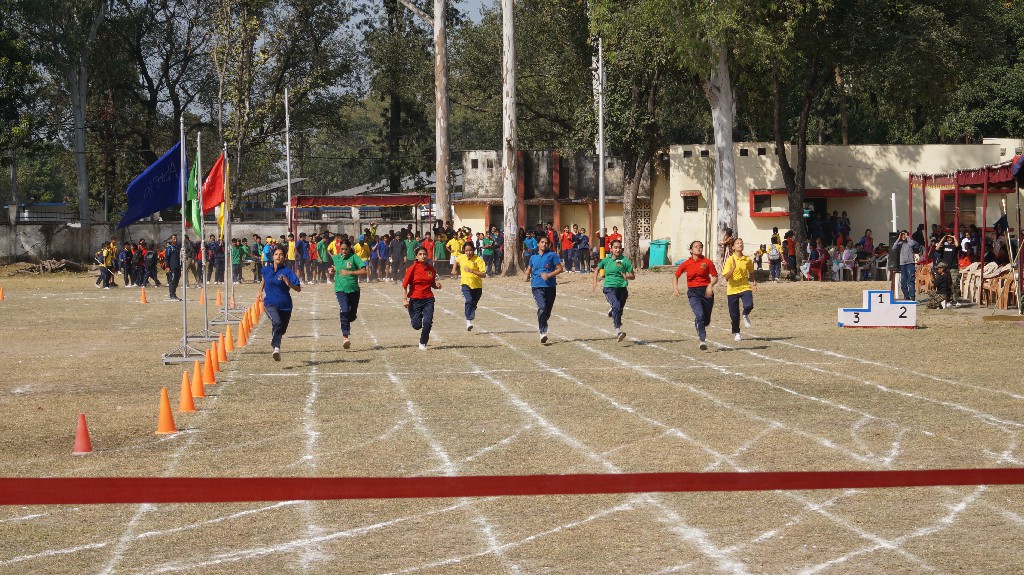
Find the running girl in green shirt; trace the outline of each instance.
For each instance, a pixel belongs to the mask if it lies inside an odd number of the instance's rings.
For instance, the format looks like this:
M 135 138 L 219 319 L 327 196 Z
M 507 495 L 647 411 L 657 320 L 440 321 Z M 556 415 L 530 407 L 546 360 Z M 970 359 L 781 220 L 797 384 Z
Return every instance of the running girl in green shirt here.
M 601 270 L 604 270 L 603 292 L 611 308 L 607 314 L 613 319 L 613 325 L 616 331 L 616 339 L 620 342 L 624 340 L 627 335 L 621 330 L 623 309 L 628 297 L 628 280 L 635 279 L 634 268 L 629 259 L 623 256 L 622 244 L 620 240 L 612 240 L 610 246 L 611 254 L 605 257 L 594 270 L 592 291 L 596 291 Z

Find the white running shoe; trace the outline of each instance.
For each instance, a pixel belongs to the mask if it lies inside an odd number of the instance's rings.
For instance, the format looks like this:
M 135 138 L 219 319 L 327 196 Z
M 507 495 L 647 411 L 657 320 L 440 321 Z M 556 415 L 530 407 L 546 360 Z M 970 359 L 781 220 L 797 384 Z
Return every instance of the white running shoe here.
M 540 336 L 540 343 L 545 344 L 547 343 L 548 339 L 548 335 L 545 333 L 541 333 Z
M 419 349 L 422 350 L 426 350 L 427 348 L 426 344 L 420 343 L 419 345 Z
M 743 317 L 744 326 L 749 329 L 752 325 L 748 315 L 745 314 L 741 317 Z
M 349 349 L 351 345 L 350 339 L 348 337 L 344 337 L 343 342 L 343 349 Z
M 473 329 L 473 325 L 471 320 L 467 320 L 466 325 L 466 330 L 468 331 L 472 331 Z
M 699 349 L 702 350 L 707 350 L 708 348 L 708 346 L 706 342 L 702 340 L 702 341 L 699 342 Z
M 616 339 L 618 342 L 622 342 L 626 337 L 626 333 L 621 331 L 619 331 Z
M 742 339 L 741 334 L 737 333 L 734 337 L 734 341 L 741 341 Z
M 607 317 L 611 318 L 612 316 L 613 318 L 613 310 L 614 309 L 610 308 L 607 313 Z
M 272 356 L 275 362 L 276 361 L 280 361 L 281 357 L 281 353 L 280 348 L 276 347 L 273 350 Z

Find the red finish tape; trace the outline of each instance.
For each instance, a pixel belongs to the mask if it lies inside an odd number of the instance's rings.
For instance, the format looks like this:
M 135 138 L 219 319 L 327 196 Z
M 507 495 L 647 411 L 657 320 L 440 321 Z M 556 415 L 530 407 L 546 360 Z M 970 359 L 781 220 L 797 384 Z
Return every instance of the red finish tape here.
M 607 494 L 612 493 L 809 490 L 863 488 L 898 488 L 966 485 L 1018 485 L 1024 483 L 1024 468 L 895 471 L 760 472 L 696 473 L 655 473 L 382 478 L 307 478 L 293 477 L 271 478 L 147 478 L 0 478 L 0 505 L 179 503 L 209 503 L 308 500 L 430 498 Z

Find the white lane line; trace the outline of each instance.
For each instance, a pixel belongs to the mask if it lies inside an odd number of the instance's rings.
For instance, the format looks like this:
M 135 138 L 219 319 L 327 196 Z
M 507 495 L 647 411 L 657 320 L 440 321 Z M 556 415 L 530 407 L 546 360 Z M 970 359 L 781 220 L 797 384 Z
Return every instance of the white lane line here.
M 461 501 L 451 505 L 417 514 L 404 516 L 393 519 L 359 527 L 315 536 L 290 540 L 273 545 L 230 551 L 216 554 L 205 560 L 193 562 L 178 561 L 164 564 L 145 571 L 139 571 L 136 575 L 155 575 L 176 572 L 195 572 L 202 568 L 255 559 L 266 556 L 282 553 L 293 553 L 309 546 L 319 545 L 340 539 L 361 537 L 381 530 L 408 522 L 421 522 L 425 519 L 438 515 L 453 512 L 475 504 L 495 500 L 497 498 L 490 498 Z
M 856 550 L 827 561 L 806 568 L 799 571 L 799 575 L 813 575 L 831 567 L 843 564 L 856 557 L 880 551 L 898 549 L 900 545 L 910 540 L 936 533 L 945 529 L 954 524 L 961 513 L 971 506 L 986 489 L 986 486 L 979 486 L 974 491 L 963 498 L 957 504 L 950 506 L 950 512 L 931 525 L 926 527 L 920 528 L 910 533 L 891 540 L 880 539 L 875 545 Z M 930 571 L 936 571 L 932 566 L 924 566 Z
M 308 470 L 316 470 L 317 441 L 319 437 L 317 413 L 315 408 L 320 389 L 318 356 L 320 340 L 319 333 L 319 322 L 312 321 L 312 338 L 310 358 L 311 364 L 307 380 L 309 388 L 302 412 L 302 428 L 305 435 L 304 452 L 301 461 L 295 462 Z M 315 502 L 307 501 L 302 504 L 301 512 L 305 525 L 306 537 L 314 537 L 323 533 L 325 529 L 318 524 L 315 517 L 317 508 Z M 308 572 L 314 562 L 323 561 L 329 558 L 319 546 L 308 546 L 302 548 L 299 554 L 299 567 L 302 573 Z M 309 314 L 315 317 L 320 299 L 314 293 Z
M 107 546 L 110 542 L 101 542 L 69 548 L 56 550 L 49 550 L 42 552 L 27 555 L 17 556 L 6 560 L 0 561 L 0 566 L 10 565 L 22 562 L 51 557 L 76 553 L 95 549 L 99 549 Z
M 680 515 L 656 498 L 648 494 L 642 494 L 639 499 L 660 511 L 660 520 L 668 524 L 667 528 L 681 539 L 688 543 L 716 564 L 717 568 L 728 572 L 740 574 L 749 573 L 747 566 L 742 562 L 723 552 L 711 539 L 705 531 L 687 524 Z M 481 374 L 484 378 L 505 395 L 510 404 L 526 415 L 538 426 L 552 436 L 578 452 L 607 471 L 614 473 L 622 472 L 616 465 L 604 458 L 580 440 L 556 426 L 492 374 Z M 495 335 L 491 336 L 518 354 L 531 359 L 540 366 L 544 364 L 531 355 L 521 351 L 511 343 Z M 462 358 L 465 363 L 474 369 L 478 368 L 471 357 L 460 351 L 454 350 L 454 354 Z M 703 446 L 709 453 L 720 455 L 708 446 Z M 451 315 L 455 315 L 450 309 L 442 307 L 443 311 Z M 549 368 L 553 373 L 562 371 Z
M 793 493 L 787 492 L 781 492 L 784 496 L 795 500 L 803 504 L 805 508 L 817 512 L 837 525 L 846 529 L 865 539 L 879 544 L 884 541 L 881 537 L 860 528 L 843 519 L 828 512 L 821 505 Z M 565 337 L 561 338 L 587 350 L 596 355 L 627 368 L 636 368 L 625 361 L 595 349 L 582 342 L 571 340 Z M 895 552 L 920 565 L 925 565 L 924 561 L 908 551 L 897 546 L 888 546 Z M 796 430 L 786 427 L 780 422 L 770 421 L 754 413 L 755 418 L 778 426 L 792 433 L 807 433 L 800 430 Z M 527 323 L 487 307 L 483 308 L 516 322 Z M 860 457 L 859 455 L 835 445 L 834 448 L 854 458 Z M 727 406 L 732 405 L 704 391 L 714 401 L 723 403 Z M 651 373 L 650 377 L 672 383 L 669 379 Z M 730 459 L 729 463 L 738 471 L 745 470 Z M 509 343 L 506 343 L 506 347 L 519 351 Z M 628 412 L 644 418 L 634 410 Z M 603 330 L 595 326 L 587 326 L 593 329 Z M 518 352 L 526 357 L 533 359 L 531 356 Z M 646 375 L 646 370 L 639 370 Z M 661 349 L 665 349 L 658 346 L 653 346 Z M 813 437 L 810 433 L 805 435 Z M 740 409 L 733 406 L 732 409 Z
M 139 540 L 156 537 L 162 537 L 178 533 L 202 528 L 233 520 L 247 517 L 257 514 L 277 509 L 301 504 L 301 501 L 285 501 L 258 508 L 249 509 L 235 513 L 179 527 L 164 530 L 143 532 L 135 536 L 135 540 Z
M 19 522 L 28 521 L 39 518 L 49 515 L 48 513 L 46 514 L 33 514 L 22 516 L 17 517 L 7 518 L 0 520 L 0 524 L 11 522 Z
M 1011 432 L 1005 427 L 1024 427 L 1024 423 L 1001 418 L 958 403 L 935 399 L 911 392 L 898 389 L 843 373 L 825 370 L 809 365 L 803 365 L 802 368 L 833 377 L 838 377 L 877 389 L 882 392 L 894 394 L 969 414 L 985 424 L 990 425 L 1006 433 Z M 822 402 L 843 410 L 897 424 L 894 420 L 884 418 L 828 400 L 805 394 L 762 378 L 755 378 L 758 382 L 781 390 L 804 399 Z M 779 363 L 787 366 L 794 365 L 783 359 L 776 358 L 747 349 L 733 347 L 726 344 L 711 342 L 723 349 L 740 351 L 767 362 Z M 696 336 L 670 329 L 652 326 L 638 321 L 637 325 L 692 339 Z M 596 314 L 600 312 L 567 304 L 573 308 L 591 312 Z M 660 349 L 666 349 L 648 342 L 647 345 Z M 959 442 L 956 438 L 946 437 L 952 441 Z M 739 372 L 731 372 L 730 375 L 739 375 Z M 935 432 L 923 430 L 931 435 Z
M 433 432 L 429 429 L 420 411 L 419 407 L 412 399 L 402 379 L 391 371 L 391 365 L 385 353 L 381 363 L 388 377 L 398 392 L 400 397 L 405 401 L 406 410 L 412 422 L 413 426 L 429 445 L 435 457 L 441 464 L 442 473 L 447 476 L 454 476 L 458 474 L 459 468 L 453 461 Z M 486 553 L 494 554 L 507 570 L 516 574 L 521 573 L 520 567 L 506 556 L 499 540 L 500 534 L 493 525 L 475 505 L 468 509 L 472 519 L 482 534 L 486 543 Z M 376 347 L 380 346 L 379 342 L 364 318 L 359 319 L 361 323 Z M 397 302 L 388 294 L 381 292 L 392 304 Z M 462 498 L 462 500 L 469 502 L 472 498 Z

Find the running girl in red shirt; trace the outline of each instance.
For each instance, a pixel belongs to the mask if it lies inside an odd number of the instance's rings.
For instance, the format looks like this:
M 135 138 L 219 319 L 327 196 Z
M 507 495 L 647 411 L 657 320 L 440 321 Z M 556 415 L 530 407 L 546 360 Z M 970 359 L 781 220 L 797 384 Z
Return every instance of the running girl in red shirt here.
M 681 295 L 678 284 L 681 274 L 686 274 L 688 300 L 695 317 L 694 321 L 699 340 L 699 346 L 701 350 L 707 350 L 706 337 L 706 328 L 710 323 L 714 300 L 713 286 L 718 282 L 718 274 L 713 262 L 709 259 L 703 256 L 703 244 L 699 241 L 693 241 L 690 245 L 691 257 L 686 259 L 676 270 L 673 279 L 673 295 L 677 297 Z
M 436 269 L 427 262 L 429 255 L 428 249 L 421 246 L 416 249 L 414 262 L 406 271 L 402 286 L 405 292 L 404 303 L 409 312 L 412 328 L 420 331 L 419 349 L 426 349 L 432 325 L 435 299 L 431 289 L 441 289 L 441 285 L 437 279 Z

